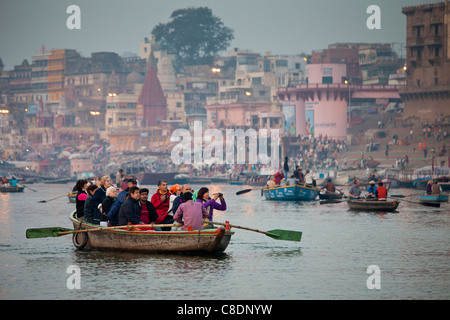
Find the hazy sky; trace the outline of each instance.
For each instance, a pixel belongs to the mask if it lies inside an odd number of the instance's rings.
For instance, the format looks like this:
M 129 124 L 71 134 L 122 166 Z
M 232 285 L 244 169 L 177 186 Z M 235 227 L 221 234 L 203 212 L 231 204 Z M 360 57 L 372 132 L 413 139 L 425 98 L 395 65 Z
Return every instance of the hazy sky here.
M 184 8 L 206 6 L 228 26 L 233 29 L 235 38 L 230 46 L 263 54 L 267 51 L 277 54 L 288 54 L 309 53 L 313 50 L 326 48 L 330 44 L 338 42 L 369 42 L 406 43 L 406 17 L 401 12 L 401 7 L 441 1 L 424 0 L 232 0 L 0 0 L 0 57 L 8 71 L 26 59 L 31 63 L 32 56 L 44 45 L 49 49 L 65 48 L 78 50 L 83 56 L 89 57 L 92 52 L 111 51 L 120 54 L 127 52 L 139 53 L 139 44 L 158 23 L 167 23 L 173 10 Z M 369 30 L 365 24 L 370 15 L 365 12 L 370 5 L 378 5 L 381 10 L 381 30 Z M 65 12 L 70 5 L 78 5 L 81 11 L 81 30 L 69 30 L 65 24 L 70 15 Z

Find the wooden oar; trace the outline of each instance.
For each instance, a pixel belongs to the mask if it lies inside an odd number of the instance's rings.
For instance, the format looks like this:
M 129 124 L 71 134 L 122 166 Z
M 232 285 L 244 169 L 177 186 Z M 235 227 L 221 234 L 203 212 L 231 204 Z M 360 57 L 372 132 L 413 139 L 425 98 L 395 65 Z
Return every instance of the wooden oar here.
M 236 195 L 240 195 L 253 191 L 253 190 L 257 190 L 264 189 L 264 187 L 259 187 L 261 188 L 256 188 L 246 189 L 236 192 Z
M 302 232 L 297 231 L 283 230 L 278 229 L 267 231 L 263 231 L 256 229 L 234 225 L 213 221 L 209 221 L 203 220 L 204 223 L 215 224 L 219 225 L 232 227 L 247 230 L 264 234 L 274 239 L 278 240 L 295 241 L 299 242 L 301 240 Z
M 25 185 L 21 185 L 28 189 L 32 190 L 33 192 L 37 192 L 37 190 L 35 190 Z
M 44 203 L 52 201 L 68 195 L 68 193 L 67 193 L 65 194 L 64 194 L 60 196 L 47 200 L 43 200 L 37 202 L 39 203 Z
M 320 200 L 320 205 L 327 204 L 333 204 L 345 202 L 348 200 L 345 199 L 323 199 L 325 200 Z
M 30 239 L 35 238 L 58 237 L 63 235 L 80 233 L 101 231 L 105 230 L 122 229 L 127 230 L 127 229 L 147 227 L 178 227 L 183 226 L 180 224 L 141 224 L 137 225 L 133 225 L 106 227 L 102 227 L 87 229 L 75 230 L 59 227 L 38 228 L 26 229 L 26 237 Z
M 385 198 L 388 198 L 393 199 L 399 201 L 403 201 L 424 206 L 436 207 L 440 207 L 440 203 L 428 202 L 417 202 L 403 199 L 399 200 L 397 198 L 387 197 Z

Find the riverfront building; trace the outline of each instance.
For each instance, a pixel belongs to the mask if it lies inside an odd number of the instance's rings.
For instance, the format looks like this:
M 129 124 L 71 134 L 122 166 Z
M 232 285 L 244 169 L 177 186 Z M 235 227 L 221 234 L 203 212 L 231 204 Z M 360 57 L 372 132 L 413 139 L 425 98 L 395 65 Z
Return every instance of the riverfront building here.
M 405 87 L 401 89 L 400 94 L 405 104 L 404 120 L 418 125 L 438 123 L 450 123 L 450 5 L 448 0 L 444 2 L 408 7 L 404 7 L 402 11 L 406 16 L 407 20 L 407 83 Z

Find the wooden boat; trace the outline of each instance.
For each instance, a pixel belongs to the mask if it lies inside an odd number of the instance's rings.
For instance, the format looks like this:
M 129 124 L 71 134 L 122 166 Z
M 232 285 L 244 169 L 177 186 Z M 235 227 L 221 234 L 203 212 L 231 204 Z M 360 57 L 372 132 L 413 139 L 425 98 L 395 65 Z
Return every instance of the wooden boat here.
M 65 184 L 71 182 L 75 182 L 76 180 L 72 177 L 67 178 L 57 179 L 47 180 L 42 183 L 47 184 Z
M 395 211 L 399 205 L 399 201 L 394 200 L 394 201 L 371 200 L 362 199 L 360 200 L 347 200 L 348 205 L 351 210 L 366 211 Z
M 414 180 L 410 179 L 411 180 L 394 179 L 392 178 L 391 177 L 390 182 L 391 187 L 396 188 L 416 188 L 414 184 L 413 185 Z
M 325 192 L 321 191 L 320 193 L 319 191 L 319 199 L 322 200 L 333 200 L 342 199 L 343 197 L 343 193 L 339 191 L 333 192 L 335 193 L 329 192 Z
M 438 185 L 441 187 L 442 191 L 450 191 L 450 182 L 438 182 Z
M 295 201 L 308 201 L 315 200 L 320 190 L 316 188 L 304 185 L 300 185 L 296 184 L 297 185 L 281 185 L 271 188 L 263 188 L 263 193 L 266 199 L 271 200 L 290 201 L 294 200 Z
M 229 181 L 227 182 L 231 185 L 242 185 L 245 183 L 242 181 Z
M 82 248 L 115 251 L 123 251 L 145 253 L 188 252 L 223 252 L 227 247 L 234 232 L 221 227 L 214 229 L 208 229 L 192 231 L 143 231 L 139 230 L 131 231 L 124 229 L 113 229 L 91 232 L 73 234 L 73 243 L 78 249 Z M 75 217 L 75 211 L 70 215 L 70 219 L 73 224 L 75 230 L 97 228 L 100 226 L 88 223 Z
M 0 192 L 23 192 L 25 187 L 23 186 L 0 186 Z
M 449 202 L 449 195 L 444 194 L 441 194 L 437 195 L 419 195 L 419 201 L 422 203 L 438 203 Z

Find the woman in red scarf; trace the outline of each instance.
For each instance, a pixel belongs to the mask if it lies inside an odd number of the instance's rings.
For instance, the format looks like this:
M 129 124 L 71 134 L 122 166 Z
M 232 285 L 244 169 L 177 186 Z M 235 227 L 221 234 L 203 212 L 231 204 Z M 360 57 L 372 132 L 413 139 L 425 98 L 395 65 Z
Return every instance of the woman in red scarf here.
M 156 193 L 152 195 L 151 202 L 156 210 L 158 217 L 156 221 L 157 224 L 169 224 L 173 223 L 173 216 L 168 214 L 171 193 L 168 190 L 167 185 L 167 181 L 162 180 L 158 182 L 158 189 Z M 168 230 L 164 230 L 167 228 L 161 228 L 165 231 L 171 230 L 169 226 Z

